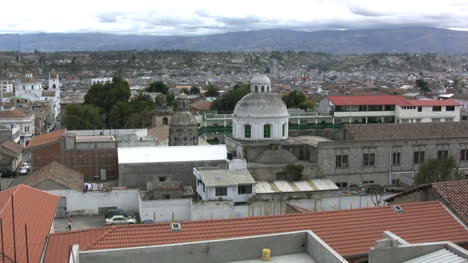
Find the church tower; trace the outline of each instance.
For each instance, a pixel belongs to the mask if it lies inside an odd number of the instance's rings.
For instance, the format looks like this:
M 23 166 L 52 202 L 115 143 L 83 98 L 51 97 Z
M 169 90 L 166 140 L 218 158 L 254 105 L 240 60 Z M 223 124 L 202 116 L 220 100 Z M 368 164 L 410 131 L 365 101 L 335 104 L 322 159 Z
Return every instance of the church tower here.
M 198 133 L 197 124 L 195 118 L 192 114 L 190 110 L 190 101 L 185 93 L 181 93 L 177 99 L 177 111 L 172 117 L 169 122 L 169 146 L 179 146 L 198 145 Z
M 59 80 L 58 73 L 54 70 L 52 70 L 49 74 L 48 90 L 59 90 Z

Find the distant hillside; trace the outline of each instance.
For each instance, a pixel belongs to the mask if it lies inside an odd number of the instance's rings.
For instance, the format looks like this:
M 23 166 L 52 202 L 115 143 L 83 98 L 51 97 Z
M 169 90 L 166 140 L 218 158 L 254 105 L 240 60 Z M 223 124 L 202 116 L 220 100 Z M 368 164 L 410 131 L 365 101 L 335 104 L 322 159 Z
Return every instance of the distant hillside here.
M 203 51 L 244 51 L 299 50 L 340 54 L 381 53 L 434 53 L 453 54 L 468 53 L 468 32 L 431 28 L 401 28 L 399 29 L 381 29 L 308 32 L 276 29 L 227 33 L 214 35 L 192 36 L 158 36 L 136 35 L 122 35 L 91 33 L 78 33 L 52 34 L 46 33 L 21 35 L 21 50 L 27 52 L 31 52 L 35 50 L 51 52 L 56 51 L 93 51 L 149 49 L 169 50 L 173 49 Z M 18 35 L 2 34 L 0 38 L 0 51 L 7 51 L 18 50 Z

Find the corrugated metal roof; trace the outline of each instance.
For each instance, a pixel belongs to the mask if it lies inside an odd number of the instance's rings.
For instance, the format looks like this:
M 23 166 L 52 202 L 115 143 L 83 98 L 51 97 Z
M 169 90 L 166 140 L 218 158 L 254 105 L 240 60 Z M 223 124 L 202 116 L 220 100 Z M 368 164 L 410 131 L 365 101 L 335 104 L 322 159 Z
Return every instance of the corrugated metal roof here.
M 460 257 L 451 252 L 446 249 L 443 249 L 436 251 L 413 259 L 408 261 L 402 262 L 405 263 L 467 263 L 468 261 L 468 260 Z
M 325 179 L 310 179 L 303 181 L 297 181 L 291 182 L 280 180 L 275 181 L 271 183 L 267 182 L 257 182 L 256 189 L 256 193 L 260 194 L 280 192 L 292 192 L 307 191 L 330 190 L 338 190 L 339 188 L 329 179 L 323 178 Z
M 204 161 L 223 160 L 227 158 L 227 150 L 225 145 L 201 145 L 197 146 L 166 146 L 144 147 L 138 147 L 118 148 L 118 160 L 119 164 L 144 163 L 155 163 L 176 162 L 199 161 Z

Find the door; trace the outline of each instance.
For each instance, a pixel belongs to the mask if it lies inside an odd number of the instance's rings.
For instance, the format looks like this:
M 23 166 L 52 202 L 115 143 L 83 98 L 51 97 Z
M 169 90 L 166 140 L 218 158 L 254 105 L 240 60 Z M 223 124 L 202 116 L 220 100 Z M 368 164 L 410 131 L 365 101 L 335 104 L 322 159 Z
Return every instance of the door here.
M 66 199 L 66 197 L 61 197 L 59 203 L 59 204 L 56 211 L 56 218 L 63 218 L 67 216 Z
M 101 181 L 106 181 L 106 169 L 100 169 L 100 175 Z

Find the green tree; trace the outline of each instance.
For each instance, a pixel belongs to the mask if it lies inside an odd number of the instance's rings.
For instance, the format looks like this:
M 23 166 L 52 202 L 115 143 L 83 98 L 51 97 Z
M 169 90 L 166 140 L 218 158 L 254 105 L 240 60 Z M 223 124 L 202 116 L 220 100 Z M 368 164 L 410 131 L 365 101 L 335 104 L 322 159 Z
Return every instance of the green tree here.
M 288 164 L 286 168 L 286 172 L 289 180 L 292 181 L 298 181 L 302 179 L 303 175 L 304 166 L 300 164 Z
M 208 84 L 207 90 L 205 94 L 205 96 L 210 97 L 217 97 L 219 94 L 218 87 L 217 89 L 214 85 L 210 84 L 209 86 Z
M 129 128 L 128 127 L 128 120 L 130 113 L 130 106 L 128 102 L 122 101 L 118 101 L 112 108 L 109 115 L 110 119 L 110 126 L 115 129 Z
M 462 179 L 462 175 L 458 170 L 456 165 L 456 161 L 451 157 L 447 159 L 443 159 L 437 160 L 439 159 L 430 160 L 419 167 L 419 172 L 415 180 L 416 185 L 426 184 L 436 182 L 448 181 L 453 180 L 458 180 Z
M 431 89 L 429 87 L 428 82 L 427 82 L 422 79 L 418 79 L 417 81 L 416 79 L 416 87 L 418 87 L 421 93 L 426 94 L 427 92 L 431 92 Z
M 146 91 L 149 92 L 158 92 L 167 95 L 169 91 L 169 88 L 164 82 L 160 81 L 155 81 L 151 83 L 149 87 L 146 88 Z
M 315 107 L 315 102 L 313 101 L 309 98 L 302 92 L 298 92 L 294 90 L 283 96 L 282 99 L 284 101 L 288 108 L 300 108 L 304 110 L 310 109 Z
M 62 117 L 62 122 L 65 127 L 70 130 L 98 129 L 102 127 L 100 117 L 100 112 L 99 108 L 92 105 L 80 104 L 72 104 L 68 105 L 64 115 Z
M 128 118 L 128 123 L 129 127 L 134 128 L 142 128 L 151 126 L 152 119 L 152 115 L 155 105 L 155 104 L 149 95 L 144 93 L 140 92 L 130 100 L 130 114 Z
M 193 87 L 191 88 L 189 93 L 193 95 L 201 94 L 200 93 L 200 89 L 196 87 Z
M 188 89 L 187 88 L 183 88 L 181 92 L 187 94 L 188 95 L 190 93 Z
M 241 83 L 237 83 L 233 88 L 233 89 L 228 92 L 223 96 L 215 100 L 212 105 L 212 109 L 219 111 L 226 111 L 231 112 L 234 110 L 235 106 L 239 100 L 250 92 L 250 86 L 247 84 Z

